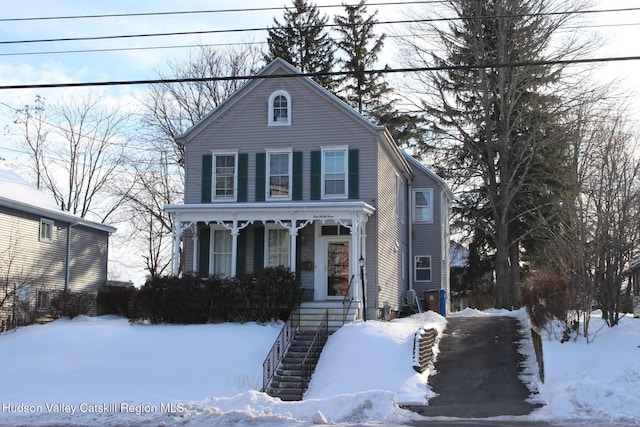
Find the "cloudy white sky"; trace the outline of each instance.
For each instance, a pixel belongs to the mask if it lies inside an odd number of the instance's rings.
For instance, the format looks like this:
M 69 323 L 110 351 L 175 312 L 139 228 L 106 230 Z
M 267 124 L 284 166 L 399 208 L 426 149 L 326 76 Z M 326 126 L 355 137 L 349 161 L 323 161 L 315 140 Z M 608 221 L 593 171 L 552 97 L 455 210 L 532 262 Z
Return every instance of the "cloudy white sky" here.
M 288 0 L 172 0 L 113 0 L 106 2 L 79 0 L 3 0 L 0 12 L 0 85 L 133 80 L 157 78 L 157 71 L 166 67 L 167 60 L 183 58 L 186 53 L 185 48 L 73 53 L 46 53 L 41 52 L 162 46 L 177 46 L 247 41 L 265 42 L 267 32 L 259 31 L 177 36 L 65 42 L 13 43 L 8 42 L 47 39 L 191 31 L 232 30 L 252 28 L 265 28 L 272 24 L 274 16 L 281 20 L 283 10 L 275 10 L 159 16 L 77 19 L 30 20 L 14 21 L 7 19 L 132 13 L 264 8 L 278 8 L 292 3 Z M 586 26 L 574 29 L 580 33 L 597 32 L 605 41 L 604 45 L 593 57 L 640 56 L 640 2 L 636 0 L 595 0 L 592 9 L 628 9 L 624 11 L 588 14 L 584 18 Z M 602 64 L 600 74 L 604 80 L 617 80 L 625 93 L 640 92 L 640 60 Z M 0 102 L 15 107 L 32 102 L 36 92 L 52 100 L 61 94 L 72 96 L 78 89 L 0 89 Z M 379 20 L 403 19 L 401 5 L 380 5 L 394 0 L 369 0 L 369 11 L 379 9 Z M 134 96 L 144 90 L 144 86 L 118 86 L 101 90 L 116 98 Z M 392 66 L 401 64 L 393 46 L 393 39 L 389 39 L 383 61 Z M 0 103 L 0 124 L 5 125 L 8 119 L 6 106 Z M 318 6 L 340 5 L 341 0 L 314 0 Z M 322 12 L 331 15 L 341 12 L 342 7 L 322 8 Z M 379 31 L 402 33 L 402 28 L 396 25 L 394 29 L 382 26 Z M 634 112 L 640 117 L 640 104 L 633 104 Z M 0 156 L 3 156 L 2 147 L 5 142 L 0 142 Z

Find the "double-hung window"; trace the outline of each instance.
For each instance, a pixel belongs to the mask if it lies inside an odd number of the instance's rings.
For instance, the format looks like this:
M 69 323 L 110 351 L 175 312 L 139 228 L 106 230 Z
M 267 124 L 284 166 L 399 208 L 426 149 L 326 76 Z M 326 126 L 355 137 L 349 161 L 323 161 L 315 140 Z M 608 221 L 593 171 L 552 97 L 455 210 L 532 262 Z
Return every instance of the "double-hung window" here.
M 212 251 L 211 256 L 212 272 L 214 275 L 228 277 L 232 275 L 232 236 L 230 230 L 219 228 L 221 229 L 212 228 Z
M 427 222 L 429 223 L 433 222 L 433 189 L 415 189 L 413 192 L 413 222 Z
M 235 200 L 236 196 L 237 182 L 237 153 L 214 153 L 213 158 L 213 184 L 214 182 L 213 197 L 214 200 Z
M 322 192 L 323 196 L 328 198 L 335 197 L 347 197 L 347 189 L 348 167 L 347 148 L 339 148 L 335 149 L 322 149 Z
M 274 267 L 279 266 L 290 267 L 290 234 L 288 230 L 283 228 L 267 227 L 266 229 L 267 237 L 265 240 L 265 267 Z
M 39 241 L 49 243 L 53 243 L 53 235 L 54 221 L 46 219 L 40 219 L 40 226 Z
M 420 282 L 431 282 L 431 256 L 415 256 L 414 271 L 414 277 L 415 281 Z
M 267 152 L 268 158 L 267 163 L 268 170 L 267 172 L 268 178 L 267 199 L 291 199 L 291 180 L 292 160 L 291 151 L 281 152 L 283 151 Z
M 269 111 L 269 118 L 268 122 L 269 126 L 274 126 L 291 125 L 291 98 L 287 92 L 280 90 L 271 94 L 268 105 Z

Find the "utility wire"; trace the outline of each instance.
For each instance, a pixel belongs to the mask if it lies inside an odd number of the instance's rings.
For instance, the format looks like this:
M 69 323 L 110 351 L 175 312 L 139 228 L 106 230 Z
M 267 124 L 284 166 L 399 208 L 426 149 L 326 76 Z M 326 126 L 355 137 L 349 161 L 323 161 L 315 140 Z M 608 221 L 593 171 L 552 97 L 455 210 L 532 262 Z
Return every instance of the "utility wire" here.
M 94 82 L 70 83 L 30 84 L 8 85 L 1 85 L 0 90 L 17 89 L 37 89 L 75 87 L 131 85 L 163 84 L 208 82 L 215 81 L 256 80 L 266 79 L 312 77 L 349 75 L 362 74 L 375 74 L 408 73 L 454 70 L 468 70 L 486 68 L 502 68 L 561 65 L 631 61 L 640 60 L 640 56 L 627 56 L 625 57 L 616 57 L 594 58 L 559 60 L 547 60 L 491 64 L 461 65 L 451 65 L 389 69 L 389 68 L 369 70 L 363 72 L 343 71 L 308 73 L 294 73 L 267 75 L 227 76 L 195 78 L 156 79 Z
M 143 16 L 157 16 L 199 14 L 231 13 L 246 12 L 277 11 L 288 9 L 285 7 L 263 7 L 261 8 L 246 8 L 224 9 L 186 11 L 156 12 L 127 13 L 113 14 L 80 15 L 66 16 L 35 17 L 21 18 L 0 18 L 0 22 L 19 22 L 28 21 L 51 20 L 87 19 L 104 18 L 138 17 Z M 445 3 L 445 0 L 430 0 L 426 1 L 403 1 L 381 2 L 366 3 L 365 6 L 392 6 L 397 5 L 428 4 Z M 336 4 L 334 5 L 316 5 L 315 7 L 319 9 L 326 8 L 342 8 L 346 6 L 353 7 L 357 4 Z
M 234 33 L 268 31 L 274 27 L 260 27 L 256 28 L 249 28 L 214 30 L 190 31 L 159 33 L 127 34 L 123 35 L 78 37 L 18 40 L 0 41 L 3 45 L 14 44 L 45 43 L 52 42 L 86 41 L 157 37 L 191 35 L 217 34 L 224 33 Z M 526 17 L 541 16 L 550 16 L 583 14 L 640 11 L 640 8 L 622 8 L 620 9 L 586 10 L 580 11 L 558 12 L 546 12 L 527 14 L 510 14 L 486 16 L 458 17 L 448 18 L 444 17 L 440 18 L 432 18 L 409 20 L 401 20 L 379 21 L 372 24 L 379 25 L 404 24 L 438 22 L 447 22 L 468 19 L 496 19 Z M 342 27 L 346 25 L 336 24 L 325 24 L 323 25 L 293 27 L 277 27 L 280 28 L 327 28 Z M 347 25 L 348 26 L 357 26 L 362 24 Z
M 18 52 L 6 53 L 0 53 L 0 57 L 5 56 L 20 56 L 58 54 L 67 54 L 90 53 L 126 51 L 157 50 L 168 49 L 184 49 L 200 47 L 225 47 L 232 46 L 263 45 L 268 43 L 265 41 L 252 41 L 250 42 L 234 42 L 206 44 L 173 45 L 159 46 L 126 47 L 120 48 L 85 49 L 69 50 L 45 51 Z M 593 28 L 600 28 L 640 26 L 640 22 L 638 23 L 610 24 L 585 25 L 577 27 L 565 27 L 565 30 L 572 31 L 576 29 Z M 385 34 L 385 38 L 403 38 L 416 36 L 415 34 L 393 35 Z

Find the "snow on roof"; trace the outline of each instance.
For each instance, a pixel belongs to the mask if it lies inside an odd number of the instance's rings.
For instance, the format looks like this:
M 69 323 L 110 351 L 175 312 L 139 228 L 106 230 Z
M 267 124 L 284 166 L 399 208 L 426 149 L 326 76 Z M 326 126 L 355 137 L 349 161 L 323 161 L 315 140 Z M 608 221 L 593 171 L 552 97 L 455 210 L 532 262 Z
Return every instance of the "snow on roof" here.
M 116 229 L 108 225 L 90 221 L 60 209 L 57 204 L 34 186 L 14 172 L 0 167 L 0 205 L 4 205 L 19 210 L 44 215 L 67 222 L 80 224 L 111 233 L 115 233 Z
M 34 186 L 12 171 L 0 168 L 0 197 L 9 200 L 49 210 L 60 211 L 60 209 L 53 201 L 48 198 Z

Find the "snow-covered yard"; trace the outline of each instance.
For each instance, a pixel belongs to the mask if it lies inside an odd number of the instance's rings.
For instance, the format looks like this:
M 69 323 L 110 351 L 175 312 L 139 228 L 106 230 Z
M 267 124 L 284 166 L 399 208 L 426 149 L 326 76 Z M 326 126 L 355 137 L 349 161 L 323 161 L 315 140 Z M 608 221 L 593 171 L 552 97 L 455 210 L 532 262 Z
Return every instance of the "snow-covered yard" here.
M 399 403 L 425 402 L 432 393 L 425 384 L 430 373 L 418 374 L 411 369 L 413 335 L 421 325 L 444 328 L 445 320 L 432 312 L 390 322 L 360 322 L 346 326 L 330 337 L 303 402 L 282 402 L 257 391 L 261 384 L 262 363 L 282 325 L 233 324 L 180 326 L 131 325 L 124 319 L 113 317 L 62 319 L 47 325 L 35 325 L 0 335 L 0 425 L 217 425 L 309 425 L 327 423 L 401 425 L 420 417 L 399 407 Z M 544 341 L 546 381 L 543 385 L 528 379 L 541 392 L 534 398 L 546 404 L 526 419 L 560 421 L 581 419 L 633 423 L 640 418 L 640 320 L 625 317 L 619 327 L 600 329 L 601 321 L 594 315 L 591 331 L 599 331 L 593 343 Z M 456 315 L 477 316 L 505 314 L 526 318 L 521 311 L 512 313 L 465 311 Z M 523 352 L 530 353 L 530 346 L 524 345 Z M 531 365 L 533 355 L 526 354 Z

